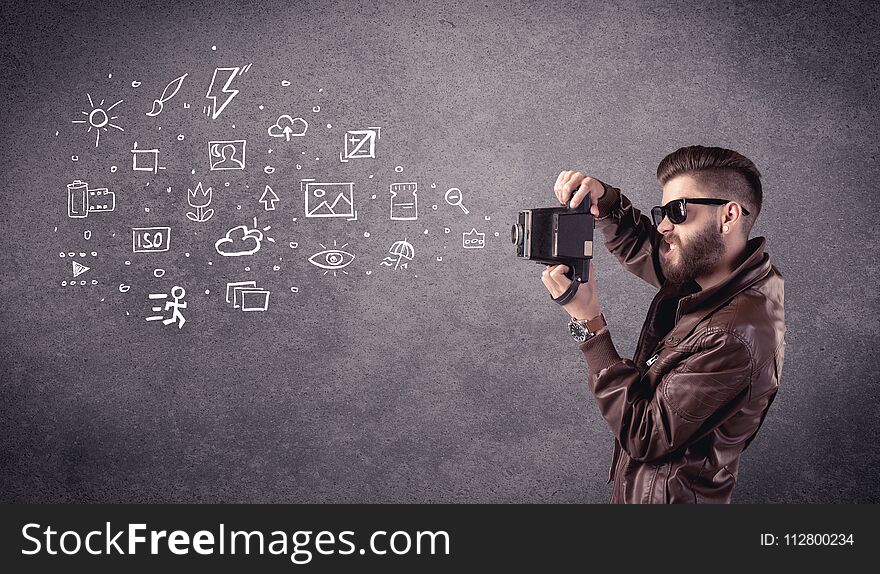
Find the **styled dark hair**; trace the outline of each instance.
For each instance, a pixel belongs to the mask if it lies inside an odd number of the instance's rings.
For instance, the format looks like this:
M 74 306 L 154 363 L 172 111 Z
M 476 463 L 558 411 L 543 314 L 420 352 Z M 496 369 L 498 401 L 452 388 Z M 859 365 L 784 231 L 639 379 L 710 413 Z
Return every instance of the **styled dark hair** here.
M 714 197 L 733 200 L 741 204 L 750 212 L 750 216 L 744 216 L 746 233 L 750 230 L 761 208 L 763 195 L 760 172 L 752 161 L 735 151 L 717 147 L 689 146 L 680 148 L 663 158 L 657 169 L 657 177 L 662 185 L 679 175 L 690 175 Z

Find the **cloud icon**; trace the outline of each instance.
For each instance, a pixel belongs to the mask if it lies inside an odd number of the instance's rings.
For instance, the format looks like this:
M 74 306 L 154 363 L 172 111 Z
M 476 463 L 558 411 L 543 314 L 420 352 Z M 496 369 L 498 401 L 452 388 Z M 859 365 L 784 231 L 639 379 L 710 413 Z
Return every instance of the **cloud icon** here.
M 305 135 L 308 128 L 307 122 L 302 117 L 292 118 L 286 114 L 280 116 L 275 125 L 268 127 L 268 133 L 271 137 L 284 138 L 289 141 L 291 137 L 300 137 Z
M 215 244 L 215 248 L 218 253 L 225 257 L 235 257 L 254 254 L 260 249 L 263 238 L 263 233 L 257 229 L 248 229 L 246 225 L 242 225 L 233 228 L 226 233 L 225 236 L 217 240 Z

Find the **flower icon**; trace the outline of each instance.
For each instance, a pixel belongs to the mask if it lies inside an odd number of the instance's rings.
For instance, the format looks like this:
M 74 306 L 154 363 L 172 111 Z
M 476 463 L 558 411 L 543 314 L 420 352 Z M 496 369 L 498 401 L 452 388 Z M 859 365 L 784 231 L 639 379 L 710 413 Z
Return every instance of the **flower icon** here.
M 188 189 L 188 204 L 192 207 L 196 209 L 196 213 L 187 212 L 187 217 L 192 221 L 201 223 L 208 221 L 212 216 L 215 210 L 211 209 L 205 210 L 210 204 L 212 199 L 212 189 L 210 186 L 205 191 L 200 181 L 194 190 Z

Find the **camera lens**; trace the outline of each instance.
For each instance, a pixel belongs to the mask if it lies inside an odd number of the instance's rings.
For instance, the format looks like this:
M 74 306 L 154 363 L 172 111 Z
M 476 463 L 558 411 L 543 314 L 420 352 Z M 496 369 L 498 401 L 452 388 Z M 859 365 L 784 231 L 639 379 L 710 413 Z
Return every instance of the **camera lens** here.
M 521 224 L 514 224 L 511 228 L 511 242 L 516 245 L 522 245 L 522 238 L 523 228 Z

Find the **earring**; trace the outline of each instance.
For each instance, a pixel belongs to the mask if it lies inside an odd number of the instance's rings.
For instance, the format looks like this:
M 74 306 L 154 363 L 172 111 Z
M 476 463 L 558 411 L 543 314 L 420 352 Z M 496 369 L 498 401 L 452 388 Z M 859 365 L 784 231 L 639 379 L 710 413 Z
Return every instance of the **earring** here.
M 728 232 L 729 230 L 729 226 L 725 224 L 724 226 L 723 224 L 723 230 L 724 232 Z

